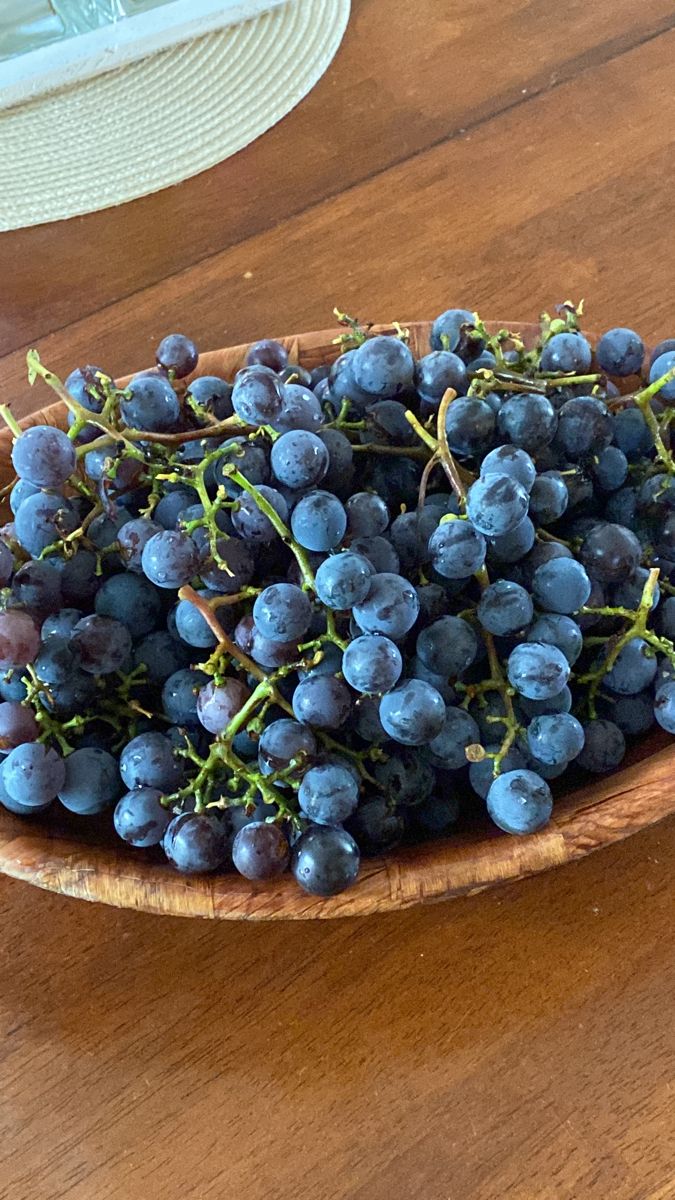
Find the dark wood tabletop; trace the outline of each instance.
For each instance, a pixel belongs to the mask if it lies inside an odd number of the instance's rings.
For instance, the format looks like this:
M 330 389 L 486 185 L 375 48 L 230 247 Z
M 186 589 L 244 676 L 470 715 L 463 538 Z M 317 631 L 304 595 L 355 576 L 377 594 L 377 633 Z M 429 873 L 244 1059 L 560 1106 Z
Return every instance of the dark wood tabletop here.
M 211 924 L 90 906 L 0 878 L 0 1196 L 9 1200 L 394 1200 L 671 1200 L 675 1195 L 675 821 L 668 821 L 574 866 L 476 897 L 384 917 L 276 926 Z M 149 363 L 160 335 L 176 328 L 192 335 L 203 349 L 329 325 L 334 304 L 375 321 L 424 319 L 451 305 L 467 305 L 487 317 L 526 321 L 560 300 L 585 298 L 590 328 L 633 323 L 651 341 L 675 333 L 673 134 L 675 127 L 675 12 L 667 0 L 589 4 L 583 0 L 448 4 L 433 0 L 355 0 L 346 38 L 329 72 L 294 112 L 247 149 L 202 176 L 120 208 L 0 237 L 0 390 L 20 415 L 48 399 L 26 386 L 25 349 L 34 344 L 57 372 L 90 360 L 119 375 Z

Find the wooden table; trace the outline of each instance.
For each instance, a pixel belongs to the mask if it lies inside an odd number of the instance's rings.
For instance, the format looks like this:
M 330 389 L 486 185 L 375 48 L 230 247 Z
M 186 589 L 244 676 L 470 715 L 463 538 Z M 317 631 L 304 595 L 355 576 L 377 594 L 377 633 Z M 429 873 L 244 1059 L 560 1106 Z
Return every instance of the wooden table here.
M 9 1200 L 399 1200 L 671 1200 L 675 1195 L 675 933 L 675 821 L 666 823 L 573 867 L 475 898 L 383 918 L 281 927 L 211 925 L 91 907 L 0 879 L 0 1196 Z M 557 301 L 585 296 L 590 326 L 634 322 L 650 339 L 675 334 L 672 248 L 675 15 L 667 0 L 590 5 L 584 0 L 454 4 L 417 0 L 413 27 L 409 0 L 354 0 L 349 32 L 330 72 L 297 110 L 246 151 L 197 179 L 120 209 L 1 237 L 0 369 L 3 396 L 21 413 L 39 401 L 25 384 L 25 349 L 35 343 L 58 372 L 91 360 L 117 374 L 147 364 L 160 334 L 178 327 L 207 347 L 328 324 L 333 304 L 376 320 L 420 318 L 465 303 L 489 316 L 526 320 Z

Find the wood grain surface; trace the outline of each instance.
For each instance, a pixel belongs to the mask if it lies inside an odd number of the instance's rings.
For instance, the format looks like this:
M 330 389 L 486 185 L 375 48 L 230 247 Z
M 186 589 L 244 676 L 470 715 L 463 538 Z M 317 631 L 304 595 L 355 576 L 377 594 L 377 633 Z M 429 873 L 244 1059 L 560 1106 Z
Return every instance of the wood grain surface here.
M 188 922 L 88 905 L 0 878 L 0 1195 L 3 1200 L 264 1200 L 408 1200 L 672 1200 L 675 1196 L 675 1036 L 671 1014 L 675 980 L 675 819 L 671 819 L 580 863 L 451 904 L 361 919 L 274 926 Z M 651 340 L 674 333 L 672 269 L 675 15 L 667 2 L 592 4 L 516 0 L 460 6 L 422 0 L 414 9 L 402 0 L 355 0 L 348 36 L 327 77 L 282 124 L 236 157 L 189 183 L 116 211 L 0 237 L 2 277 L 0 386 L 19 414 L 36 406 L 22 362 L 31 343 L 61 372 L 84 358 L 119 373 L 146 362 L 158 338 L 172 326 L 192 333 L 205 348 L 328 323 L 334 302 L 374 320 L 425 318 L 454 303 L 526 320 L 566 296 L 585 296 L 591 325 L 634 322 Z

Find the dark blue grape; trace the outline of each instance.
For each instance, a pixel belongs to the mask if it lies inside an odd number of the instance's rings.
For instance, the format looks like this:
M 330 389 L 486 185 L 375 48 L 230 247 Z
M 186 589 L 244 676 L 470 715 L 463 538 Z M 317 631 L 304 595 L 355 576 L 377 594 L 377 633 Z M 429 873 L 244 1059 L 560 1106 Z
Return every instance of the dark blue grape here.
M 219 561 L 214 560 L 209 550 L 204 555 L 199 570 L 203 582 L 207 587 L 224 595 L 234 595 L 247 586 L 252 580 L 255 568 L 255 560 L 251 548 L 239 537 L 218 539 L 216 547 Z
M 300 500 L 293 510 L 291 517 L 291 527 L 294 539 L 304 548 L 313 551 L 326 552 L 337 547 L 344 536 L 347 525 L 347 519 L 344 507 L 338 499 L 331 493 L 319 490 L 314 490 Z
M 654 702 L 654 714 L 659 725 L 669 733 L 675 733 L 675 682 L 666 682 L 657 690 Z
M 103 748 L 87 747 L 76 750 L 65 759 L 65 780 L 58 793 L 59 799 L 65 808 L 80 815 L 91 815 L 105 811 L 118 799 L 121 789 L 117 760 Z
M 312 614 L 310 602 L 306 594 L 300 588 L 288 583 L 275 583 L 266 588 L 256 597 L 253 609 L 254 620 L 257 628 L 265 639 L 275 642 L 287 642 L 300 640 L 309 630 Z
M 551 816 L 553 804 L 550 790 L 546 782 L 537 774 L 525 768 L 500 774 L 493 782 L 487 796 L 487 808 L 492 819 L 498 827 L 509 833 L 519 835 L 527 835 L 535 832 L 547 824 Z
M 429 548 L 432 564 L 437 573 L 447 579 L 465 579 L 479 570 L 484 565 L 487 548 L 487 544 L 482 534 L 468 521 L 455 519 L 440 524 L 429 540 Z
M 141 561 L 143 548 L 154 534 L 161 532 L 161 527 L 154 521 L 143 517 L 139 517 L 128 521 L 120 528 L 117 535 L 120 546 L 120 554 L 127 570 L 140 573 L 142 569 Z
M 550 444 L 554 437 L 557 427 L 557 413 L 547 397 L 534 393 L 523 393 L 510 396 L 503 402 L 499 410 L 497 421 L 499 432 L 513 444 L 524 449 L 530 453 L 535 453 Z
M 296 383 L 287 383 L 282 390 L 282 407 L 280 412 L 270 423 L 274 429 L 283 434 L 295 430 L 304 430 L 309 432 L 318 433 L 324 421 L 324 417 L 319 399 L 307 386 Z
M 347 527 L 350 535 L 354 537 L 375 537 L 385 532 L 389 524 L 389 512 L 387 506 L 379 496 L 368 492 L 359 492 L 351 496 L 346 503 L 345 508 L 347 516 Z
M 278 533 L 269 518 L 262 512 L 253 495 L 243 493 L 238 499 L 238 507 L 232 510 L 232 524 L 242 540 L 258 543 L 267 543 L 278 537 Z M 261 483 L 255 490 L 274 510 L 284 525 L 288 519 L 288 507 L 282 495 L 276 490 Z
M 637 736 L 645 733 L 653 726 L 655 719 L 654 692 L 649 689 L 643 692 L 627 696 L 614 695 L 601 698 L 597 706 L 599 715 L 612 721 L 621 731 L 625 736 Z
M 177 528 L 180 517 L 184 512 L 194 501 L 194 492 L 186 488 L 179 487 L 163 496 L 158 503 L 153 511 L 153 521 L 163 529 L 172 530 Z
M 426 801 L 433 791 L 436 783 L 436 777 L 434 769 L 426 760 L 424 751 L 409 750 L 387 756 L 385 761 L 375 763 L 372 769 L 375 777 L 384 789 L 384 794 L 397 806 L 413 807 Z
M 174 613 L 176 631 L 181 639 L 189 645 L 198 648 L 211 648 L 217 644 L 217 638 L 198 609 L 190 600 L 180 600 L 176 606 Z M 208 600 L 209 592 L 201 589 L 198 594 Z
M 527 734 L 528 746 L 532 755 L 539 761 L 549 766 L 557 766 L 568 762 L 577 757 L 584 745 L 584 731 L 580 722 L 569 713 L 539 715 L 534 718 L 528 727 Z
M 28 497 L 39 493 L 40 489 L 36 485 L 32 484 L 26 479 L 18 479 L 16 483 L 11 490 L 9 497 L 11 510 L 14 515 L 16 515 L 21 505 Z
M 481 477 L 472 484 L 467 495 L 467 514 L 473 526 L 485 536 L 494 537 L 513 531 L 527 514 L 528 502 L 528 494 L 525 488 L 516 480 L 509 475 L 491 473 Z
M 421 745 L 429 743 L 442 731 L 445 716 L 446 706 L 439 692 L 429 684 L 419 679 L 409 679 L 400 684 L 397 688 L 382 697 L 379 707 L 380 720 L 386 733 L 396 741 L 404 745 Z
M 513 529 L 489 540 L 489 554 L 492 561 L 511 563 L 520 561 L 533 547 L 536 536 L 536 530 L 529 517 L 524 517 L 522 521 Z
M 275 373 L 269 369 L 261 366 L 252 366 L 239 371 L 234 382 L 232 394 L 232 403 L 234 411 L 246 424 L 257 426 L 268 424 L 278 416 L 282 408 L 282 386 Z
M 222 823 L 209 814 L 185 812 L 173 818 L 165 830 L 162 843 L 167 858 L 179 871 L 190 874 L 214 871 L 224 863 L 227 851 L 226 833 Z
M 330 675 L 307 676 L 298 684 L 293 695 L 292 705 L 294 713 L 298 721 L 322 729 L 337 729 L 344 725 L 350 714 L 352 699 L 348 688 L 342 680 Z
M 65 765 L 61 756 L 52 748 L 36 742 L 22 744 L 10 751 L 2 765 L 3 783 L 10 797 L 21 805 L 41 807 L 53 800 L 64 785 L 66 774 Z
M 41 492 L 28 497 L 21 505 L 15 517 L 15 528 L 17 540 L 31 556 L 37 557 L 51 544 L 73 532 L 77 526 L 77 517 L 70 504 L 64 497 Z
M 557 695 L 567 683 L 570 673 L 570 667 L 562 651 L 553 645 L 542 643 L 521 643 L 511 653 L 508 660 L 508 675 L 510 683 L 520 695 L 535 700 L 546 700 Z
M 454 351 L 460 346 L 463 331 L 473 329 L 475 325 L 475 315 L 468 310 L 462 309 L 449 309 L 442 313 L 434 320 L 430 335 L 430 341 L 431 349 L 437 351 L 443 350 Z M 477 354 L 481 352 L 483 345 L 478 339 L 473 345 L 474 353 Z
M 134 668 L 142 664 L 147 667 L 147 680 L 153 684 L 163 684 L 172 674 L 189 665 L 190 657 L 189 648 L 172 637 L 168 631 L 161 630 L 150 634 L 140 640 L 134 648 Z
M 64 603 L 71 607 L 85 606 L 92 601 L 102 581 L 101 576 L 97 575 L 97 558 L 95 552 L 80 548 L 74 556 L 64 562 L 61 572 L 61 588 Z
M 592 353 L 590 345 L 586 339 L 580 334 L 571 332 L 564 332 L 553 335 L 546 343 L 542 351 L 540 362 L 540 369 L 544 372 L 560 372 L 566 375 L 582 374 L 589 371 L 592 359 Z
M 568 616 L 555 613 L 545 613 L 538 616 L 528 630 L 528 641 L 554 645 L 563 652 L 570 665 L 574 664 L 580 655 L 583 644 L 583 634 L 578 624 Z
M 259 741 L 258 758 L 260 769 L 263 775 L 269 775 L 286 770 L 294 763 L 301 767 L 316 756 L 317 750 L 316 738 L 308 727 L 294 720 L 283 718 L 273 722 L 264 729 Z
M 429 749 L 433 763 L 446 770 L 455 770 L 467 765 L 466 747 L 481 740 L 478 726 L 473 717 L 464 709 L 454 706 L 446 706 L 442 728 L 429 744 Z
M 116 831 L 121 838 L 136 847 L 148 847 L 160 844 L 172 816 L 171 812 L 161 804 L 162 795 L 159 790 L 149 787 L 136 787 L 122 796 L 116 806 L 113 818 Z
M 142 375 L 134 378 L 125 388 L 126 395 L 120 404 L 120 412 L 125 425 L 134 428 L 155 432 L 170 432 L 176 427 L 180 414 L 180 403 L 173 388 L 167 379 L 159 375 Z
M 547 471 L 537 476 L 530 495 L 530 512 L 539 524 L 546 525 L 553 523 L 563 515 L 567 508 L 569 501 L 569 493 L 563 477 L 556 471 Z
M 645 348 L 642 339 L 632 329 L 617 327 L 606 332 L 599 340 L 596 347 L 596 356 L 599 367 L 604 371 L 611 375 L 623 377 L 640 372 L 644 358 Z
M 60 574 L 45 561 L 27 562 L 17 570 L 12 581 L 11 592 L 11 603 L 43 615 L 55 611 L 61 606 L 62 598 Z
M 55 635 L 64 638 L 69 637 L 78 621 L 82 618 L 82 611 L 72 608 L 63 608 L 45 618 L 41 628 L 41 638 L 44 642 L 48 638 Z
M 328 896 L 337 894 L 353 884 L 357 878 L 360 862 L 359 850 L 355 841 L 346 830 L 323 825 L 312 825 L 300 837 L 293 848 L 291 864 L 291 869 L 296 882 L 306 891 L 313 895 Z
M 622 487 L 628 477 L 628 461 L 625 454 L 617 446 L 609 445 L 600 452 L 592 466 L 592 472 L 595 482 L 603 491 L 612 492 Z
M 273 878 L 281 874 L 287 869 L 290 859 L 290 849 L 287 837 L 279 826 L 265 821 L 252 821 L 243 826 L 236 834 L 232 848 L 232 860 L 236 870 L 247 879 L 255 881 Z
M 239 714 L 250 695 L 250 690 L 244 683 L 235 678 L 228 678 L 217 684 L 212 680 L 200 690 L 197 700 L 197 715 L 204 728 L 214 735 L 219 735 L 225 732 L 233 718 Z
M 585 745 L 576 760 L 581 767 L 593 773 L 605 773 L 615 769 L 623 759 L 626 750 L 624 735 L 614 722 L 604 719 L 594 719 L 584 725 Z
M 419 612 L 419 601 L 415 590 L 409 582 L 401 576 L 387 572 L 374 575 L 371 579 L 368 592 L 363 601 L 353 607 L 354 616 L 360 628 L 366 633 L 381 633 L 395 640 L 404 636 L 414 625 Z
M 460 676 L 475 660 L 478 649 L 477 637 L 471 625 L 462 618 L 451 615 L 445 615 L 422 630 L 417 637 L 416 648 L 418 658 L 431 670 L 445 676 Z
M 251 344 L 246 355 L 246 366 L 262 365 L 276 372 L 282 371 L 288 365 L 288 352 L 280 342 L 272 339 L 262 339 Z
M 615 445 L 623 451 L 629 460 L 633 461 L 641 456 L 648 454 L 653 447 L 653 439 L 642 412 L 636 407 L 627 407 L 613 415 L 613 437 Z
M 364 599 L 368 591 L 370 578 L 375 573 L 372 565 L 367 558 L 359 554 L 348 551 L 328 557 L 318 568 L 315 578 L 316 593 L 321 603 L 332 609 L 349 609 Z
M 355 538 L 351 541 L 350 550 L 367 560 L 371 565 L 375 573 L 380 574 L 386 573 L 399 574 L 400 564 L 399 557 L 395 548 L 389 540 L 381 535 L 372 537 L 363 537 Z
M 161 618 L 162 606 L 159 591 L 145 578 L 136 574 L 125 573 L 109 577 L 103 582 L 96 595 L 95 610 L 100 616 L 113 617 L 125 624 L 135 638 L 142 637 L 156 628 Z
M 655 654 L 649 644 L 639 637 L 633 637 L 621 649 L 611 668 L 604 677 L 605 684 L 614 692 L 625 695 L 632 695 L 641 691 L 650 685 L 656 676 L 657 664 Z
M 406 406 L 398 401 L 389 399 L 377 401 L 368 407 L 365 417 L 366 428 L 359 433 L 360 441 L 364 444 L 403 446 L 411 446 L 416 444 L 416 436 L 406 416 Z
M 611 414 L 602 400 L 591 396 L 582 396 L 570 399 L 563 405 L 558 414 L 558 427 L 556 435 L 556 444 L 570 461 L 576 462 L 590 456 L 598 456 L 612 441 L 613 429 Z
M 512 745 L 501 760 L 500 771 L 495 773 L 495 761 L 490 756 L 469 764 L 469 781 L 473 790 L 483 799 L 485 799 L 495 778 L 501 773 L 505 773 L 525 767 L 526 761 L 518 746 Z M 497 754 L 501 749 L 501 743 L 488 743 L 485 747 L 486 752 Z M 499 725 L 493 728 L 499 729 Z
M 197 572 L 198 564 L 198 551 L 191 539 L 185 534 L 175 530 L 164 530 L 150 538 L 143 548 L 141 559 L 143 571 L 147 578 L 158 587 L 176 589 L 188 583 Z
M 591 530 L 581 545 L 579 556 L 588 573 L 603 583 L 614 583 L 633 575 L 640 563 L 642 552 L 639 540 L 632 531 L 619 525 L 610 523 L 601 523 Z
M 328 825 L 340 825 L 351 816 L 357 806 L 359 798 L 359 784 L 347 767 L 335 762 L 330 762 L 311 767 L 303 776 L 298 793 L 300 807 L 305 816 L 316 823 Z
M 232 385 L 226 381 L 214 376 L 199 376 L 191 380 L 186 393 L 186 401 L 191 402 L 199 408 L 211 413 L 219 421 L 225 420 L 233 414 L 232 401 Z
M 466 366 L 459 356 L 449 351 L 436 350 L 420 358 L 415 368 L 415 386 L 421 398 L 434 407 L 437 407 L 446 391 L 451 388 L 460 396 L 466 393 L 468 382 Z M 477 368 L 472 364 L 472 370 Z
M 579 611 L 588 601 L 591 591 L 591 582 L 584 567 L 573 558 L 558 558 L 553 559 L 537 568 L 533 575 L 532 588 L 535 600 L 545 610 L 568 615 Z
M 271 455 L 271 464 L 276 479 L 282 484 L 292 489 L 312 487 L 318 484 L 326 475 L 329 464 L 329 453 L 323 442 L 313 433 L 303 430 L 295 430 L 284 434 L 273 443 Z
M 157 364 L 178 378 L 183 378 L 193 372 L 196 368 L 198 360 L 198 352 L 194 342 L 183 334 L 176 333 L 165 336 L 160 342 L 156 351 Z
M 66 482 L 75 469 L 76 459 L 74 444 L 63 431 L 55 427 L 46 425 L 36 425 L 26 430 L 15 440 L 12 452 L 12 462 L 18 476 L 37 487 L 46 488 L 57 488 Z
M 529 454 L 520 447 L 504 444 L 489 452 L 482 460 L 480 470 L 480 475 L 495 474 L 501 474 L 508 475 L 515 479 L 530 493 L 536 478 L 536 469 L 533 461 Z
M 320 429 L 317 435 L 326 447 L 329 455 L 329 466 L 324 482 L 326 489 L 337 494 L 341 497 L 349 494 L 354 470 L 353 464 L 354 456 L 351 444 L 348 439 L 339 429 Z
M 390 336 L 377 336 L 368 339 L 357 348 L 354 353 L 352 367 L 354 379 L 359 388 L 374 396 L 394 396 L 406 391 L 412 386 L 415 366 L 411 351 L 400 339 Z
M 162 690 L 162 704 L 164 712 L 171 722 L 178 725 L 194 726 L 198 724 L 197 703 L 198 692 L 210 679 L 200 670 L 180 669 L 168 677 L 164 683 Z
M 446 418 L 446 430 L 449 448 L 455 453 L 465 456 L 477 456 L 484 452 L 491 444 L 495 428 L 495 416 L 489 405 L 483 400 L 473 397 L 459 397 L 450 404 Z
M 265 639 L 255 626 L 252 617 L 246 616 L 240 621 L 234 630 L 234 639 L 237 645 L 257 663 L 266 668 L 274 668 L 292 663 L 298 660 L 301 656 L 296 642 L 286 643 L 273 642 Z
M 120 774 L 127 788 L 147 787 L 155 788 L 164 793 L 171 793 L 181 786 L 183 775 L 181 761 L 174 756 L 172 744 L 162 733 L 151 730 L 138 735 L 125 745 L 121 753 L 119 767 Z
M 516 583 L 503 579 L 490 584 L 485 590 L 477 608 L 477 615 L 481 625 L 489 632 L 497 636 L 508 636 L 529 625 L 533 616 L 533 606 L 531 597 L 525 589 Z
M 649 382 L 652 383 L 661 378 L 675 367 L 675 351 L 670 351 L 663 354 L 653 361 L 649 373 Z M 663 386 L 658 394 L 660 400 L 664 403 L 670 404 L 675 401 L 675 379 Z
M 351 641 L 344 653 L 341 668 L 347 683 L 357 691 L 364 694 L 379 694 L 390 690 L 399 680 L 403 667 L 402 656 L 397 646 L 387 637 L 380 635 L 363 635 Z
M 242 487 L 227 474 L 227 468 L 232 467 L 250 483 L 256 486 L 267 483 L 270 475 L 268 456 L 264 446 L 251 441 L 243 437 L 235 437 L 226 441 L 220 449 L 222 454 L 213 465 L 213 476 L 215 484 L 222 485 L 230 498 L 244 498 Z
M 92 615 L 83 617 L 74 628 L 71 639 L 71 643 L 76 652 L 78 663 L 82 670 L 93 675 L 105 675 L 122 669 L 131 654 L 132 644 L 131 636 L 128 629 L 122 622 L 106 616 Z
M 405 829 L 405 822 L 403 817 L 387 799 L 381 796 L 374 796 L 363 801 L 349 822 L 349 831 L 354 838 L 362 855 L 371 856 L 386 853 L 395 847 L 402 839 Z

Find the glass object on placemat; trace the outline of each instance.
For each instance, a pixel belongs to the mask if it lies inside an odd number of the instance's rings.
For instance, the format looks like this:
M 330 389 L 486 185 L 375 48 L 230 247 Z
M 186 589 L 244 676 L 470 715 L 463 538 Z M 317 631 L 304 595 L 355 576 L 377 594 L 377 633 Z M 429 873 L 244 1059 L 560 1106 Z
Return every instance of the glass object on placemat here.
M 126 17 L 140 14 L 167 4 L 171 0 L 0 0 L 0 60 L 17 56 L 61 40 L 108 26 Z

